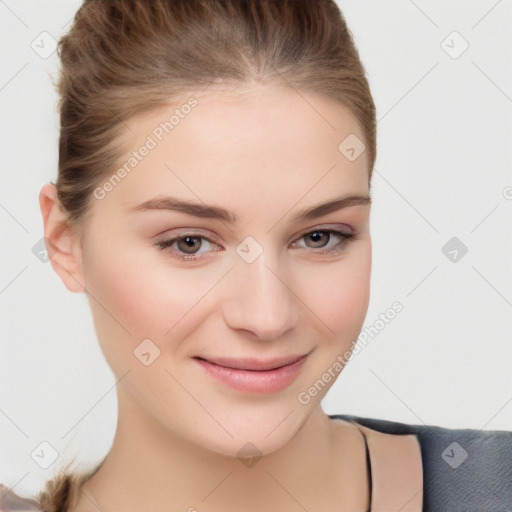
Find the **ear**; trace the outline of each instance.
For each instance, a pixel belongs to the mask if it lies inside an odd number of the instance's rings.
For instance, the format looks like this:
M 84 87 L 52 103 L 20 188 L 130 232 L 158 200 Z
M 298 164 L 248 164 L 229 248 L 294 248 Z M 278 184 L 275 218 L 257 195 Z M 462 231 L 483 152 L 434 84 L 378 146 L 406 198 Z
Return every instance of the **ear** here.
M 44 224 L 44 240 L 49 260 L 53 268 L 69 291 L 79 293 L 85 291 L 85 283 L 82 268 L 82 255 L 79 235 L 71 227 L 67 220 L 65 212 L 58 199 L 56 186 L 51 182 L 42 187 L 39 196 L 39 202 Z

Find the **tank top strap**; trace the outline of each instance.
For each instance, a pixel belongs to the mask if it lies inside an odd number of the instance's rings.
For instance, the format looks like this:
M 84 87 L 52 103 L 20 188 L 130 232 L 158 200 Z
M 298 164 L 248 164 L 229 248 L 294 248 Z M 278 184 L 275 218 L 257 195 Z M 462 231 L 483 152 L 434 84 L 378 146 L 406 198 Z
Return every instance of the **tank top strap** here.
M 368 445 L 366 434 L 360 429 L 358 429 L 364 441 L 365 448 L 366 462 L 366 469 L 369 491 L 369 499 L 370 507 L 367 512 L 371 512 L 372 494 L 372 489 L 373 485 L 372 482 L 371 463 Z M 352 422 L 356 427 L 359 426 Z
M 423 501 L 423 470 L 420 445 L 416 434 L 400 435 L 383 433 L 363 426 L 354 422 L 353 424 L 360 430 L 365 441 L 369 471 L 371 512 L 421 512 Z

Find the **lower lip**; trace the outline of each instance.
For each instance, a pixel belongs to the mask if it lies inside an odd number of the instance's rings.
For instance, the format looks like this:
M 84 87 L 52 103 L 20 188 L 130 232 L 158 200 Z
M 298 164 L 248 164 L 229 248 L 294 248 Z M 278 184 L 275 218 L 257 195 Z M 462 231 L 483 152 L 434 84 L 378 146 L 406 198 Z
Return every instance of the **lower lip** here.
M 261 371 L 243 370 L 223 367 L 200 359 L 193 359 L 199 364 L 213 377 L 232 388 L 242 392 L 266 394 L 274 393 L 282 390 L 288 387 L 295 379 L 298 375 L 307 357 L 302 358 L 291 364 L 276 369 Z

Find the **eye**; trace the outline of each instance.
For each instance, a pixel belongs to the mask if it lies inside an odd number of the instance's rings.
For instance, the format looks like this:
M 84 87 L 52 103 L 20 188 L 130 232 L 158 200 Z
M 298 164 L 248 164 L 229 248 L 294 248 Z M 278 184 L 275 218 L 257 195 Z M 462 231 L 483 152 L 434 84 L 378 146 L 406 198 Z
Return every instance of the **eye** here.
M 209 251 L 198 252 L 198 249 L 203 247 L 205 244 L 201 241 L 205 241 L 209 244 L 217 245 L 207 238 L 201 235 L 190 233 L 169 239 L 156 241 L 155 245 L 162 250 L 166 249 L 170 249 L 175 245 L 178 250 L 170 250 L 168 251 L 171 256 L 184 260 L 195 260 L 203 257 L 198 255 Z M 213 250 L 219 250 L 218 248 Z
M 317 229 L 301 236 L 299 240 L 303 239 L 307 242 L 305 248 L 310 249 L 324 249 L 319 251 L 317 250 L 311 251 L 317 254 L 335 254 L 340 252 L 354 235 L 350 233 L 343 233 L 339 231 L 328 229 Z M 297 247 L 297 242 L 293 242 L 292 246 Z M 312 245 L 307 245 L 308 241 L 312 243 Z

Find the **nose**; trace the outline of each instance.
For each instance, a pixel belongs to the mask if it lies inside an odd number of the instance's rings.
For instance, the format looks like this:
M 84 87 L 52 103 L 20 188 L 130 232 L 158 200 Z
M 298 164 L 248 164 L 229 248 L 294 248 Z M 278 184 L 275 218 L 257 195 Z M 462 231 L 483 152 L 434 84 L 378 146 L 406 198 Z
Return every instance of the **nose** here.
M 228 290 L 222 305 L 225 322 L 233 329 L 247 331 L 260 341 L 269 341 L 278 339 L 296 326 L 299 317 L 298 300 L 293 291 L 293 285 L 287 278 L 287 272 L 279 271 L 274 258 L 269 258 L 264 251 L 254 262 L 248 263 L 240 259 L 236 262 L 235 267 L 230 273 Z

